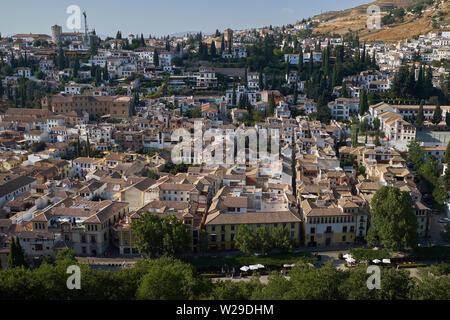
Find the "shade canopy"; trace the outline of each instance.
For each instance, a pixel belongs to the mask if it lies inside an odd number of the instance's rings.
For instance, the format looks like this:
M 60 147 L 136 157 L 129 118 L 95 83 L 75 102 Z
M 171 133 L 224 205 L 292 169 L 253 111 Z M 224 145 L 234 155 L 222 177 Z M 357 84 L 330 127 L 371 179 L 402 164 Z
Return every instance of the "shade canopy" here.
M 380 263 L 382 261 L 378 259 L 374 259 L 372 262 L 376 264 Z

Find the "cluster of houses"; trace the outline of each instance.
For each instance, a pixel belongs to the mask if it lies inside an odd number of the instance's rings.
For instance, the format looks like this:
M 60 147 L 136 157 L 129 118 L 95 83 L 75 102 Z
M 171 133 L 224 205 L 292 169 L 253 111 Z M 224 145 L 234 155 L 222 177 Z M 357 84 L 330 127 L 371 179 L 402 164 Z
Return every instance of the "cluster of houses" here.
M 81 81 L 65 83 L 63 92 L 45 96 L 41 101 L 41 109 L 8 108 L 0 117 L 0 266 L 5 267 L 10 239 L 17 236 L 28 257 L 54 256 L 59 250 L 69 248 L 79 256 L 139 255 L 134 245 L 132 222 L 146 214 L 161 216 L 173 214 L 190 228 L 192 252 L 200 251 L 200 230 L 208 232 L 208 250 L 238 250 L 234 240 L 239 226 L 245 225 L 252 229 L 285 227 L 296 247 L 327 247 L 364 243 L 370 224 L 370 202 L 375 192 L 383 186 L 396 186 L 412 195 L 420 237 L 430 237 L 430 207 L 424 203 L 416 184 L 417 179 L 406 163 L 405 146 L 417 137 L 418 129 L 414 123 L 419 109 L 419 105 L 395 105 L 382 102 L 371 106 L 364 115 L 359 115 L 359 98 L 362 91 L 379 92 L 389 90 L 397 67 L 396 57 L 411 59 L 407 54 L 420 50 L 423 61 L 447 58 L 449 33 L 430 35 L 393 46 L 386 44 L 367 45 L 367 50 L 381 66 L 380 71 L 366 71 L 344 78 L 349 97 L 341 97 L 342 86 L 333 87 L 334 100 L 328 104 L 331 116 L 330 124 L 322 123 L 309 116 L 317 112 L 317 103 L 304 94 L 305 84 L 294 70 L 286 74 L 286 86 L 296 86 L 298 95 L 283 95 L 279 90 L 265 90 L 266 75 L 241 68 L 215 68 L 206 66 L 196 69 L 180 67 L 173 61 L 183 56 L 183 44 L 187 37 L 174 38 L 168 45 L 161 40 L 143 39 L 147 47 L 125 51 L 126 39 L 129 43 L 137 38 L 105 40 L 108 46 L 91 57 L 83 35 L 63 33 L 54 25 L 51 37 L 43 35 L 15 35 L 12 41 L 0 40 L 0 50 L 38 60 L 45 79 L 39 79 L 26 67 L 16 68 L 13 75 L 5 78 L 3 87 L 17 88 L 21 77 L 55 88 L 60 86 L 61 79 L 74 77 Z M 246 57 L 245 43 L 260 35 L 273 33 L 269 28 L 235 31 L 226 29 L 222 36 L 206 36 L 203 42 L 220 48 L 223 59 L 241 59 Z M 384 138 L 379 147 L 368 142 L 350 148 L 351 131 L 348 124 L 355 116 L 370 123 L 378 119 Z M 73 68 L 57 69 L 51 56 L 56 48 L 33 45 L 37 42 L 71 41 L 64 53 L 86 58 L 75 75 Z M 317 44 L 314 39 L 303 40 L 303 63 L 322 61 L 321 48 L 343 42 L 332 38 Z M 137 105 L 134 92 L 146 80 L 161 80 L 162 84 L 147 90 L 161 93 L 163 89 L 183 90 L 187 88 L 197 90 L 195 95 L 169 94 L 141 95 Z M 99 67 L 118 83 L 95 86 L 90 80 L 94 77 L 85 67 Z M 446 141 L 422 143 L 426 154 L 443 159 Z M 218 92 L 220 74 L 244 81 Z M 425 126 L 433 116 L 434 106 L 424 105 Z M 284 62 L 298 65 L 299 54 L 285 54 Z M 264 152 L 256 143 L 269 136 L 270 152 Z M 264 116 L 249 123 L 250 109 L 257 111 Z M 188 166 L 182 170 L 176 170 L 174 155 Z M 312 21 L 292 26 L 297 31 L 309 28 Z M 442 106 L 442 129 L 450 106 Z M 437 79 L 446 72 L 436 67 L 433 76 Z M 433 48 L 429 53 L 421 46 L 431 41 Z M 3 62 L 10 64 L 11 55 L 2 55 Z M 226 161 L 218 155 L 231 155 Z
M 145 121 L 139 118 L 127 124 L 56 123 L 52 128 L 53 120 L 66 121 L 65 117 L 54 118 L 50 112 L 41 110 L 33 119 L 25 119 L 21 127 L 33 126 L 37 120 L 51 137 L 62 126 L 67 125 L 67 141 L 49 143 L 45 150 L 33 152 L 18 147 L 27 131 L 6 130 L 2 143 L 8 139 L 14 142 L 3 146 L 0 194 L 0 255 L 5 262 L 11 237 L 18 237 L 28 257 L 53 256 L 61 249 L 68 248 L 81 256 L 135 255 L 132 221 L 147 213 L 161 216 L 173 214 L 184 222 L 192 233 L 191 251 L 199 251 L 199 231 L 207 230 L 209 250 L 237 250 L 234 238 L 240 225 L 245 225 L 252 229 L 263 228 L 270 230 L 279 227 L 287 228 L 295 246 L 338 246 L 364 242 L 370 223 L 370 201 L 376 191 L 383 185 L 393 185 L 413 195 L 415 212 L 419 223 L 418 234 L 425 239 L 429 236 L 431 210 L 422 201 L 422 196 L 415 183 L 415 177 L 406 164 L 405 155 L 387 145 L 379 147 L 369 144 L 355 148 L 337 145 L 346 129 L 340 122 L 334 121 L 329 125 L 300 116 L 295 118 L 271 117 L 250 127 L 221 124 L 206 118 L 186 119 L 171 117 Z M 216 162 L 212 152 L 197 155 L 189 150 L 180 156 L 187 163 L 199 163 L 188 167 L 186 172 L 169 172 L 172 161 L 170 150 L 174 147 L 170 133 L 183 128 L 189 137 L 183 136 L 183 141 L 196 141 L 198 124 L 204 138 L 208 133 L 216 138 L 202 140 L 201 150 L 229 151 L 228 142 L 238 140 L 240 131 L 253 130 L 258 139 L 265 134 L 279 134 L 279 153 L 265 153 L 256 157 L 251 145 L 245 148 L 244 158 L 233 157 L 231 161 Z M 79 142 L 84 145 L 89 143 L 92 148 L 107 146 L 97 157 L 81 156 L 66 160 Z M 354 159 L 356 165 L 367 168 L 364 176 L 352 166 L 341 165 L 349 159 Z M 212 103 L 206 103 L 205 109 L 212 108 Z M 16 111 L 10 108 L 5 117 Z M 136 153 L 141 148 L 146 150 Z

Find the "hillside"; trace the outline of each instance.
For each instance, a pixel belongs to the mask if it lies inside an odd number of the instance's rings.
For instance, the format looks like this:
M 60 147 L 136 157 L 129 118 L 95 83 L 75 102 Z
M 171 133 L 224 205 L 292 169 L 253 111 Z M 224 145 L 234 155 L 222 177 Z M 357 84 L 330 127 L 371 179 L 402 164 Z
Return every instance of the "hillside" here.
M 366 26 L 368 17 L 367 8 L 373 4 L 378 5 L 381 9 L 381 17 L 385 17 L 392 8 L 402 8 L 406 9 L 412 5 L 417 4 L 421 0 L 378 0 L 368 4 L 341 11 L 334 11 L 323 13 L 312 18 L 323 22 L 314 28 L 313 33 L 325 34 L 329 33 L 334 34 L 344 34 L 350 31 L 355 31 L 359 32 L 361 40 L 374 41 L 378 40 L 389 41 L 400 40 L 427 33 L 433 30 L 437 31 L 439 27 L 448 26 L 450 21 L 449 15 L 450 1 L 444 1 L 441 3 L 429 6 L 421 15 L 411 12 L 406 11 L 403 21 L 398 20 L 388 25 L 382 25 L 380 30 L 369 30 Z M 435 21 L 434 27 L 432 22 Z

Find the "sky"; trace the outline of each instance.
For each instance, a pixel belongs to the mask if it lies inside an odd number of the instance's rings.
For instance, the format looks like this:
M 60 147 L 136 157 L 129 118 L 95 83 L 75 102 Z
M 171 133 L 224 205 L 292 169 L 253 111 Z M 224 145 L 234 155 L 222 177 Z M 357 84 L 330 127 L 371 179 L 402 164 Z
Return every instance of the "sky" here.
M 96 30 L 97 35 L 104 36 L 108 35 L 113 36 L 120 30 L 123 36 L 143 33 L 146 38 L 149 34 L 159 36 L 188 31 L 201 31 L 206 34 L 215 32 L 216 28 L 222 31 L 227 28 L 238 29 L 254 28 L 272 25 L 281 26 L 331 10 L 340 10 L 371 2 L 367 0 L 196 0 L 59 0 L 0 0 L 0 33 L 4 36 L 8 36 L 18 33 L 36 33 L 51 34 L 50 26 L 56 24 L 63 26 L 63 31 L 71 31 L 66 27 L 66 22 L 70 15 L 66 11 L 70 5 L 78 5 L 82 11 L 86 11 L 88 19 L 88 27 Z

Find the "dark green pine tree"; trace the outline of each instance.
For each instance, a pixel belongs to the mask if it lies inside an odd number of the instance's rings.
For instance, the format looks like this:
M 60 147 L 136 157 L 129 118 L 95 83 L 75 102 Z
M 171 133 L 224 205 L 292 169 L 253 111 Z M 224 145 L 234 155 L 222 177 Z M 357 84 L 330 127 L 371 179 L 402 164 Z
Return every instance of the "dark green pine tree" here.
M 146 46 L 144 38 L 142 33 L 141 32 L 140 43 L 141 47 L 145 47 Z
M 154 49 L 153 58 L 153 63 L 155 66 L 159 66 L 159 57 L 158 53 L 156 49 Z
M 63 70 L 66 66 L 65 63 L 66 61 L 63 48 L 61 47 L 60 46 L 57 60 L 58 62 L 58 68 L 59 70 Z
M 424 98 L 423 93 L 424 80 L 423 67 L 421 63 L 419 70 L 418 79 L 416 83 L 415 90 L 415 96 L 420 98 Z
M 210 47 L 210 54 L 211 58 L 215 58 L 217 54 L 216 50 L 215 41 L 213 40 Z
M 25 254 L 24 250 L 20 244 L 19 238 L 17 237 L 12 237 L 11 240 L 9 249 L 9 253 L 8 257 L 7 266 L 9 268 L 21 267 L 22 266 L 27 267 L 27 264 L 25 258 Z
M 367 95 L 365 90 L 362 90 L 361 92 L 359 106 L 359 115 L 363 116 L 368 109 L 369 106 L 368 105 Z
M 426 98 L 430 96 L 432 92 L 433 88 L 432 79 L 432 73 L 431 66 L 429 66 L 426 71 L 425 75 L 424 84 L 424 89 L 423 87 L 424 93 L 424 97 Z
M 241 94 L 239 98 L 238 107 L 240 109 L 244 109 L 245 107 L 245 102 L 244 98 L 245 94 Z
M 102 78 L 100 68 L 96 68 L 95 81 L 95 85 L 98 86 L 99 86 L 100 82 L 101 84 Z
M 435 110 L 434 112 L 431 120 L 433 124 L 439 124 L 441 122 L 442 118 L 442 109 L 441 111 L 439 100 L 436 105 Z
M 220 47 L 221 52 L 224 52 L 225 48 L 225 43 L 224 36 L 222 33 L 221 44 L 221 49 Z
M 78 55 L 76 55 L 73 68 L 73 77 L 76 78 L 78 77 L 78 73 L 80 68 L 80 64 Z
M 108 81 L 109 79 L 109 75 L 108 66 L 106 62 L 105 65 L 103 69 L 103 79 L 104 81 Z
M 297 82 L 296 80 L 294 84 L 293 99 L 293 103 L 296 104 L 297 104 L 298 96 L 298 87 Z
M 263 74 L 261 71 L 259 74 L 258 82 L 259 81 L 258 85 L 260 90 L 263 90 L 264 86 Z
M 311 77 L 314 71 L 314 67 L 313 56 L 312 52 L 310 52 L 309 68 L 308 69 L 308 76 Z
M 233 86 L 232 100 L 231 104 L 234 106 L 236 106 L 237 100 L 236 92 L 236 88 L 234 87 Z
M 417 116 L 416 123 L 419 127 L 423 125 L 424 119 L 423 102 L 423 100 L 421 100 L 419 107 L 418 113 Z
M 301 78 L 301 76 L 304 70 L 303 65 L 303 50 L 301 46 L 300 47 L 298 63 L 298 71 Z
M 76 158 L 77 158 L 82 156 L 82 150 L 80 140 L 80 139 L 78 136 L 77 141 L 75 153 L 76 153 Z
M 89 136 L 87 136 L 87 139 L 85 144 L 86 154 L 87 157 L 91 157 L 91 148 L 89 138 Z
M 273 92 L 271 95 L 270 93 L 269 104 L 268 116 L 273 116 L 274 114 L 275 108 L 276 110 L 276 105 L 275 100 Z
M 415 68 L 416 67 L 412 66 L 409 71 L 409 74 L 406 80 L 406 93 L 410 96 L 415 96 L 416 92 L 415 91 L 416 86 L 415 77 Z
M 366 57 L 366 43 L 364 42 L 363 46 L 363 50 L 361 58 L 362 61 L 360 62 L 365 63 L 367 62 Z
M 345 80 L 344 82 L 343 80 L 341 92 L 341 96 L 345 98 L 349 98 L 347 97 L 349 96 L 346 84 Z

